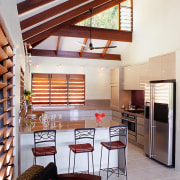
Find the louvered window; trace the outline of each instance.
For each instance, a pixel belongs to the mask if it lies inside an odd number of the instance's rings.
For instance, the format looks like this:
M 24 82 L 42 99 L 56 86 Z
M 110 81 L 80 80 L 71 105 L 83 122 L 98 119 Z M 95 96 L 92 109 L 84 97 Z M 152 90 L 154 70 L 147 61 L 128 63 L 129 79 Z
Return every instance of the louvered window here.
M 13 160 L 14 162 L 13 149 L 14 151 L 13 140 L 14 139 L 13 132 L 13 117 L 14 119 L 13 112 L 13 87 L 14 89 L 13 80 L 13 56 L 14 54 L 12 49 L 5 34 L 1 28 L 0 29 L 0 179 L 6 179 L 11 180 L 13 176 L 14 165 Z
M 33 104 L 55 105 L 84 105 L 85 101 L 85 75 L 81 75 L 77 74 L 78 75 L 70 74 L 51 74 L 33 73 L 32 76 L 32 84 L 33 100 Z

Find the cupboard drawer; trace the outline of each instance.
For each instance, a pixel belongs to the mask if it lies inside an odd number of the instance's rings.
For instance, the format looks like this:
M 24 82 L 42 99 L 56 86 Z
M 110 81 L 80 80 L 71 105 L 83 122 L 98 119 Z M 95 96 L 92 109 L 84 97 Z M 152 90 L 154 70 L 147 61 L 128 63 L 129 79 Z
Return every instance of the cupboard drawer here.
M 121 116 L 121 111 L 114 111 L 113 109 L 112 114 L 112 116 L 115 117 L 121 118 L 122 114 Z
M 138 117 L 137 115 L 137 124 L 144 125 L 144 117 Z
M 138 143 L 142 145 L 144 145 L 144 136 L 138 135 L 137 136 L 137 143 Z
M 137 124 L 137 134 L 145 136 L 144 135 L 144 126 L 140 125 Z

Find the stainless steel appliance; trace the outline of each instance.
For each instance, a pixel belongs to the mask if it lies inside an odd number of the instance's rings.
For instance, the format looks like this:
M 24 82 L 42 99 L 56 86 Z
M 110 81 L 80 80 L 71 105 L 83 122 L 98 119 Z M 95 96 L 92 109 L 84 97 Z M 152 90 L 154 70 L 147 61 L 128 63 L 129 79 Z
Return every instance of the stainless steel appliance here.
M 128 138 L 133 139 L 131 140 L 136 140 L 137 132 L 137 126 L 136 122 L 137 122 L 136 116 L 128 113 L 122 112 L 122 116 L 121 118 L 122 124 L 124 124 L 128 126 Z
M 150 84 L 146 86 L 145 91 L 145 113 L 144 136 L 144 147 L 145 155 L 146 153 L 149 157 L 154 159 L 168 166 L 174 166 L 175 155 L 174 151 L 175 151 L 175 99 L 175 81 L 173 80 L 171 81 L 150 81 Z

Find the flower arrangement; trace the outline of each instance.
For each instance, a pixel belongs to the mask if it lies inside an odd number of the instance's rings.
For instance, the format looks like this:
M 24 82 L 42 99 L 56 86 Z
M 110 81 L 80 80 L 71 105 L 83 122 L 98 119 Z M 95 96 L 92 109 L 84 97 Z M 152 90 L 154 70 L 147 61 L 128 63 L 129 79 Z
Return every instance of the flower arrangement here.
M 31 91 L 25 90 L 24 89 L 23 93 L 25 97 L 25 99 L 27 103 L 28 104 L 32 103 L 32 97 L 33 93 Z
M 96 121 L 99 127 L 103 117 L 105 117 L 105 114 L 104 113 L 100 114 L 101 113 L 95 113 Z

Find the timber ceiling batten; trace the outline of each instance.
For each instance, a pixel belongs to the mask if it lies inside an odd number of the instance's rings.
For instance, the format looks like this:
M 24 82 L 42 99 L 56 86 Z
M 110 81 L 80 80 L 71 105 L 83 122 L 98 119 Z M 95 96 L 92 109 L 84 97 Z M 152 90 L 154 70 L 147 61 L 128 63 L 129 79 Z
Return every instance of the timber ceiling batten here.
M 31 26 L 47 19 L 52 17 L 56 15 L 64 12 L 85 2 L 89 0 L 70 0 L 68 1 L 67 1 L 61 4 L 51 8 L 38 14 L 24 20 L 20 22 L 21 28 L 23 30 Z
M 69 12 L 57 17 L 42 24 L 31 29 L 27 31 L 22 34 L 23 35 L 23 39 L 26 40 L 34 36 L 39 34 L 40 33 L 56 26 L 73 18 L 80 15 L 84 12 L 89 11 L 89 9 L 92 9 L 105 3 L 106 2 L 110 1 L 108 0 L 96 0 L 94 1 L 79 7 Z
M 28 0 L 24 1 L 20 3 L 17 4 L 18 11 L 19 15 L 26 12 L 38 7 L 44 5 L 53 1 L 56 1 L 54 0 Z
M 79 56 L 82 57 L 84 50 L 88 40 L 88 38 L 85 38 L 83 42 L 83 45 L 85 45 L 81 47 L 81 51 L 79 52 Z
M 102 53 L 102 57 L 104 58 L 108 49 L 106 48 L 105 47 Z M 106 44 L 106 47 L 110 46 L 110 45 L 112 41 L 110 40 L 108 40 Z
M 58 54 L 60 42 L 61 37 L 59 36 L 58 35 L 58 39 L 56 51 L 56 56 Z

